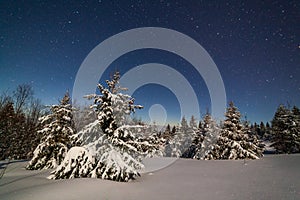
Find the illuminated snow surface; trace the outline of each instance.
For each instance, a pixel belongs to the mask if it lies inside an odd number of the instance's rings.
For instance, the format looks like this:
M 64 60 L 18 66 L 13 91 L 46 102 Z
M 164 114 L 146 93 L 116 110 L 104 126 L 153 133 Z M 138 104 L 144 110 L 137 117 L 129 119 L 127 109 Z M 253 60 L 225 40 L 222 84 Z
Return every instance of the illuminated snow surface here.
M 29 171 L 24 169 L 27 163 L 19 161 L 9 164 L 3 176 L 0 180 L 0 200 L 36 200 L 41 199 L 45 200 L 49 199 L 54 200 L 66 199 L 79 200 L 83 199 L 100 200 L 129 199 L 133 200 L 171 199 L 191 199 L 195 200 L 202 199 L 219 200 L 236 199 L 299 199 L 300 195 L 300 154 L 294 155 L 268 155 L 259 160 L 251 160 L 245 161 L 241 160 L 231 161 L 226 160 L 211 161 L 184 159 L 179 159 L 167 167 L 157 171 L 147 172 L 133 182 L 123 183 L 91 178 L 62 180 L 51 180 L 47 179 L 51 170 L 35 171 Z M 152 168 L 157 165 L 157 159 L 151 167 L 151 161 L 148 160 L 146 167 Z M 4 160 L 0 164 L 0 175 L 4 169 Z

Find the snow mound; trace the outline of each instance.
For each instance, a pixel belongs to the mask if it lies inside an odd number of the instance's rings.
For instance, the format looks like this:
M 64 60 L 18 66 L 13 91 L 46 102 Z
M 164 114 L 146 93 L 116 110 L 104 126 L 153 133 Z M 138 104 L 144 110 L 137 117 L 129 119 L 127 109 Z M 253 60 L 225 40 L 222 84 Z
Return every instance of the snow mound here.
M 93 169 L 95 164 L 95 160 L 92 156 L 85 148 L 81 147 L 74 147 L 70 149 L 62 163 L 58 166 L 56 170 L 51 173 L 53 174 L 48 177 L 50 179 L 56 179 L 75 178 L 88 177 L 91 170 L 92 171 Z
M 123 182 L 127 182 L 130 180 L 135 179 L 134 177 L 140 176 L 139 172 L 136 170 L 144 168 L 144 165 L 138 161 L 126 152 L 123 152 L 119 151 L 112 146 L 110 144 L 110 150 L 104 153 L 101 157 L 96 167 L 91 173 L 91 177 L 94 178 L 99 178 L 117 181 Z

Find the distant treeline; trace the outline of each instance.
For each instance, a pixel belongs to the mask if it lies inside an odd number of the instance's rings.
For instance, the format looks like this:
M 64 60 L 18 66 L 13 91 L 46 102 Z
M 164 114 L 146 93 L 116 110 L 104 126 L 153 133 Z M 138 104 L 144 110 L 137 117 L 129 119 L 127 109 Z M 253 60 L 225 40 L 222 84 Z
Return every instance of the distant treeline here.
M 27 84 L 18 85 L 14 91 L 9 94 L 4 92 L 0 96 L 0 160 L 7 159 L 31 159 L 34 150 L 40 142 L 41 136 L 37 133 L 41 126 L 38 119 L 49 112 L 39 99 L 34 97 L 34 92 L 31 86 Z M 260 141 L 270 141 L 278 153 L 295 153 L 300 152 L 300 112 L 298 107 L 289 108 L 280 104 L 276 111 L 272 121 L 265 124 L 263 122 L 250 124 L 248 121 L 241 122 L 245 128 L 246 127 L 248 134 L 256 136 Z M 81 130 L 85 125 L 95 120 L 96 119 L 95 114 L 91 113 L 90 108 L 84 108 L 80 109 L 75 109 L 74 117 L 75 125 L 77 131 Z M 181 126 L 187 126 L 200 133 L 204 127 L 205 121 L 203 120 L 197 122 L 194 116 L 189 122 L 189 124 L 185 118 L 182 119 Z M 177 135 L 178 127 L 167 125 L 164 132 L 158 133 L 160 135 L 168 139 Z M 140 121 L 138 124 L 145 124 Z M 221 124 L 219 128 L 223 128 Z
M 34 93 L 31 85 L 27 84 L 23 84 L 18 86 L 12 93 L 2 93 L 0 96 L 0 160 L 9 158 L 14 159 L 27 159 L 31 157 L 33 151 L 39 143 L 39 137 L 37 134 L 38 124 L 38 120 L 42 113 L 43 106 L 40 100 L 34 97 Z

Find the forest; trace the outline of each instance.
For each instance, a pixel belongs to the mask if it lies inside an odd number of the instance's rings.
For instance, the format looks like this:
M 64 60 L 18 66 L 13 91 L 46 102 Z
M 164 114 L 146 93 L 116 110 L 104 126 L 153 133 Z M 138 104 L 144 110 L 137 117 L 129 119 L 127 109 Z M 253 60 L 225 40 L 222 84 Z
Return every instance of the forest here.
M 0 160 L 30 160 L 25 169 L 31 170 L 44 169 L 55 169 L 48 178 L 55 179 L 89 177 L 120 181 L 128 181 L 136 178 L 143 167 L 142 159 L 152 157 L 178 157 L 199 160 L 217 160 L 258 159 L 267 153 L 300 153 L 300 111 L 298 107 L 292 106 L 279 105 L 271 122 L 251 123 L 242 119 L 240 112 L 233 102 L 229 102 L 225 115 L 225 120 L 220 122 L 215 121 L 208 111 L 198 123 L 193 115 L 188 121 L 184 116 L 177 126 L 168 125 L 160 131 L 154 124 L 147 124 L 140 120 L 132 119 L 131 114 L 144 106 L 134 104 L 135 98 L 120 92 L 124 89 L 119 85 L 120 73 L 116 71 L 111 80 L 106 80 L 106 85 L 98 84 L 99 95 L 93 94 L 84 96 L 91 101 L 91 105 L 83 108 L 72 104 L 68 91 L 56 105 L 44 106 L 39 99 L 34 98 L 33 88 L 28 84 L 19 85 L 12 94 L 1 94 L 0 99 Z

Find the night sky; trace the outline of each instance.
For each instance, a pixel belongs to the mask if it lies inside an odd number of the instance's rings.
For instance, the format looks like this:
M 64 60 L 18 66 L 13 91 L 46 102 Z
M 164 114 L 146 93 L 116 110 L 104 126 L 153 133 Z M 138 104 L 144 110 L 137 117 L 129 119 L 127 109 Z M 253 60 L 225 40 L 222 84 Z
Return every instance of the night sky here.
M 179 1 L 114 1 L 0 1 L 0 92 L 13 91 L 18 84 L 27 83 L 32 85 L 36 96 L 42 100 L 44 104 L 57 103 L 58 99 L 62 97 L 67 89 L 72 91 L 74 82 L 77 72 L 85 58 L 95 47 L 108 38 L 126 30 L 143 27 L 161 27 L 178 31 L 196 40 L 209 54 L 218 68 L 223 79 L 226 91 L 227 101 L 234 101 L 241 112 L 250 122 L 270 121 L 277 107 L 280 103 L 300 106 L 300 1 L 189 1 L 185 0 Z M 189 62 L 170 52 L 154 49 L 143 49 L 128 53 L 118 58 L 107 68 L 100 81 L 106 80 L 114 70 L 119 70 L 123 74 L 136 66 L 148 63 L 160 63 L 171 67 L 179 71 L 190 83 L 197 94 L 202 116 L 211 105 L 209 93 L 204 81 Z M 179 121 L 180 115 L 176 96 L 168 88 L 157 84 L 148 84 L 141 87 L 133 93 L 137 103 L 145 105 L 145 110 L 136 114 L 146 120 L 149 108 L 152 104 L 161 104 L 167 112 L 169 122 Z

